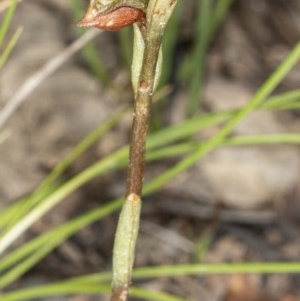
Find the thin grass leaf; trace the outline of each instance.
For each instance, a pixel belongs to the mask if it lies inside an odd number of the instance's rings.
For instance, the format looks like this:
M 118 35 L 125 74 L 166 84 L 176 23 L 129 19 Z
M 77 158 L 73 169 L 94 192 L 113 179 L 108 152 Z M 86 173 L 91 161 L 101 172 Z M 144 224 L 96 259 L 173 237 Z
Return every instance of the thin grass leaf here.
M 208 48 L 211 38 L 211 28 L 213 5 L 213 0 L 202 0 L 199 4 L 198 16 L 197 21 L 195 27 L 196 28 L 194 36 L 195 44 L 191 58 L 191 65 L 192 71 L 190 79 L 191 79 L 191 83 L 189 86 L 188 100 L 187 107 L 188 116 L 194 116 L 198 112 L 200 105 L 200 99 L 199 95 L 201 95 L 205 76 L 204 76 L 206 65 L 206 57 Z
M 184 299 L 176 296 L 161 292 L 151 290 L 147 289 L 138 288 L 136 287 L 132 287 L 130 290 L 130 296 L 143 299 L 145 300 L 160 301 L 189 301 L 186 299 Z
M 190 265 L 168 266 L 151 267 L 135 269 L 133 274 L 133 278 L 136 279 L 151 277 L 170 277 L 188 275 L 200 275 L 223 274 L 229 274 L 242 273 L 246 274 L 257 273 L 261 274 L 284 273 L 300 273 L 300 262 L 290 262 L 284 263 L 272 262 L 268 263 L 264 262 L 253 262 L 251 263 L 235 263 L 213 264 L 200 264 L 196 265 L 194 264 Z
M 213 16 L 211 21 L 210 28 L 211 32 L 210 37 L 214 36 L 214 35 L 218 30 L 224 19 L 228 13 L 229 10 L 234 1 L 235 0 L 218 0 L 215 5 L 213 12 Z
M 22 32 L 22 29 L 20 28 L 19 27 L 9 41 L 6 47 L 0 56 L 0 68 L 2 67 L 7 60 L 15 46 Z
M 249 262 L 247 263 L 210 263 L 174 265 L 165 265 L 135 268 L 133 272 L 133 279 L 138 279 L 140 280 L 149 278 L 186 276 L 201 275 L 228 274 L 233 274 L 238 273 L 249 274 L 253 273 L 262 274 L 291 273 L 300 273 L 300 262 Z M 58 283 L 77 285 L 77 284 L 109 283 L 112 276 L 110 272 L 105 272 L 104 273 L 92 274 L 90 275 L 78 276 Z
M 165 35 L 163 41 L 163 61 L 164 67 L 161 74 L 160 83 L 161 86 L 165 86 L 170 78 L 172 69 L 174 68 L 174 56 L 175 48 L 177 41 L 178 37 L 178 33 L 180 22 L 180 18 L 182 10 L 183 1 L 179 1 L 175 8 L 171 17 L 168 23 Z
M 286 108 L 287 106 L 293 109 L 293 105 L 295 105 L 294 109 L 295 108 L 296 108 L 300 101 L 300 91 L 298 88 L 297 90 L 293 90 L 279 95 L 273 96 L 266 100 L 266 102 L 262 104 L 262 108 L 265 109 L 278 109 L 282 110 Z
M 109 294 L 111 287 L 108 285 L 90 284 L 86 283 L 82 285 L 81 284 L 75 285 L 60 285 L 60 284 L 45 286 L 37 287 L 39 288 L 26 289 L 11 293 L 6 294 L 1 296 L 1 301 L 17 301 L 28 300 L 53 296 L 69 295 L 80 294 Z M 152 291 L 140 288 L 132 287 L 130 295 L 137 298 L 142 298 L 143 300 L 162 301 L 183 301 L 186 300 L 169 294 L 155 291 Z
M 237 146 L 244 145 L 263 145 L 284 144 L 300 144 L 300 134 L 294 133 L 296 134 L 290 133 L 281 133 L 277 134 L 259 135 L 239 136 L 228 139 L 225 143 L 227 145 Z
M 13 17 L 17 4 L 17 0 L 12 0 L 9 8 L 6 13 L 3 21 L 0 27 L 0 46 L 1 46 L 3 42 L 9 27 Z
M 300 262 L 279 263 L 275 262 L 265 263 L 254 262 L 252 263 L 206 264 L 201 264 L 199 265 L 193 264 L 151 267 L 139 268 L 135 269 L 133 273 L 133 279 L 139 279 L 163 277 L 170 277 L 194 275 L 234 274 L 238 273 L 249 274 L 300 273 Z M 25 289 L 1 295 L 1 301 L 18 301 L 56 295 L 81 293 L 108 292 L 110 286 L 103 285 L 101 283 L 110 281 L 111 273 L 104 273 L 78 277 L 55 284 L 46 285 L 33 288 Z M 138 291 L 132 289 L 132 296 L 141 296 Z M 147 299 L 148 294 L 142 297 Z M 165 300 L 163 299 L 154 299 L 157 300 Z M 163 297 L 163 293 L 159 293 Z M 173 299 L 177 301 L 181 299 Z
M 63 285 L 65 286 L 59 285 L 46 286 L 38 288 L 33 288 L 21 290 L 3 295 L 1 297 L 1 301 L 13 301 L 30 300 L 43 297 L 80 294 L 108 294 L 110 290 L 110 285 L 99 285 L 91 284 L 93 285 L 88 284 L 72 286 L 70 285 Z

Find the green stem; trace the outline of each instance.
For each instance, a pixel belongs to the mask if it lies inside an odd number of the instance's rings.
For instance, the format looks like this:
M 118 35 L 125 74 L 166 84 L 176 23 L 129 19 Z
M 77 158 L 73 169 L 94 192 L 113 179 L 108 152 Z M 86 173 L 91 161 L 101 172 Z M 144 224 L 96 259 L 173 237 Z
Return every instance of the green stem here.
M 138 233 L 140 219 L 141 199 L 136 194 L 131 194 L 126 199 L 122 208 L 115 237 L 113 260 L 113 275 L 112 279 L 113 289 L 111 299 L 112 301 L 127 300 L 133 265 L 134 261 L 135 249 Z
M 150 120 L 150 114 L 154 84 L 156 72 L 156 65 L 158 60 L 161 41 L 161 37 L 152 36 L 148 37 L 146 35 L 143 62 L 138 84 L 133 116 L 133 122 L 131 135 L 129 164 L 127 178 L 127 184 L 126 199 L 120 217 L 116 233 L 113 257 L 113 285 L 111 301 L 122 301 L 127 300 L 129 287 L 131 279 L 131 274 L 133 263 L 138 230 L 141 201 L 140 197 L 142 192 L 144 172 L 146 141 Z
M 156 81 L 159 74 L 157 68 L 160 64 L 159 57 L 162 38 L 166 24 L 176 4 L 176 0 L 150 0 L 146 12 L 146 25 L 139 24 L 139 31 L 135 32 L 137 38 L 142 38 L 142 44 L 144 44 L 143 56 L 141 60 L 142 65 L 140 72 L 133 74 L 133 82 L 138 82 L 137 87 L 134 87 L 136 96 L 135 101 L 130 146 L 130 154 L 127 181 L 126 199 L 121 214 L 116 234 L 113 258 L 113 269 L 112 292 L 111 301 L 126 301 L 128 297 L 129 286 L 131 281 L 131 274 L 132 270 L 140 216 L 141 196 L 143 185 L 147 133 L 149 128 L 151 104 Z M 134 60 L 133 65 L 138 65 Z M 134 58 L 139 59 L 135 55 Z

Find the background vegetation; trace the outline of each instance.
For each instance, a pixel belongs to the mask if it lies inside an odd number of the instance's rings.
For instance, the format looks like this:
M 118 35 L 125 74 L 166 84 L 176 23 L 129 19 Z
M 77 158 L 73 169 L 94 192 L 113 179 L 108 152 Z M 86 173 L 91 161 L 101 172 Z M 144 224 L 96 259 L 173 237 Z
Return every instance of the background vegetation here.
M 264 1 L 262 6 L 254 1 L 252 15 L 243 1 L 203 0 L 180 2 L 169 24 L 164 41 L 164 66 L 160 88 L 156 95 L 157 101 L 154 105 L 152 130 L 148 142 L 148 163 L 144 194 L 145 202 L 137 260 L 132 298 L 149 300 L 197 300 L 202 299 L 267 298 L 271 296 L 279 300 L 289 297 L 298 300 L 297 276 L 287 276 L 263 278 L 262 273 L 298 273 L 300 269 L 299 258 L 299 246 L 296 208 L 299 202 L 299 176 L 291 189 L 278 197 L 284 200 L 279 203 L 268 199 L 258 205 L 243 206 L 231 205 L 221 199 L 216 187 L 212 187 L 216 198 L 213 203 L 205 202 L 205 195 L 199 195 L 190 188 L 201 184 L 203 169 L 194 171 L 187 180 L 195 186 L 186 185 L 186 190 L 176 188 L 194 165 L 210 153 L 222 147 L 234 148 L 263 146 L 269 155 L 278 144 L 298 145 L 300 141 L 298 112 L 300 97 L 296 78 L 299 71 L 300 46 L 292 12 L 300 12 L 300 6 L 292 0 L 283 12 L 281 1 Z M 4 4 L 0 35 L 1 54 L 0 59 L 3 106 L 0 115 L 1 132 L 2 196 L 0 219 L 1 233 L 0 241 L 1 301 L 44 299 L 50 296 L 85 295 L 84 300 L 93 300 L 90 294 L 110 292 L 110 256 L 116 219 L 114 213 L 121 207 L 124 181 L 124 172 L 127 162 L 132 92 L 130 84 L 131 28 L 115 33 L 82 32 L 72 25 L 81 15 L 84 4 L 79 1 L 58 2 L 25 0 L 21 5 L 14 1 Z M 216 110 L 211 103 L 206 88 L 212 78 L 222 79 L 226 92 L 232 84 L 252 91 L 252 96 L 241 106 L 228 105 L 225 110 Z M 253 112 L 268 112 L 285 126 L 257 133 L 234 130 Z M 254 273 L 256 278 L 237 276 L 229 279 L 217 274 Z M 30 27 L 26 16 L 30 12 L 39 13 L 35 26 Z M 232 94 L 237 101 L 245 95 L 238 88 Z M 17 66 L 13 61 L 23 53 L 31 56 L 32 62 L 24 55 Z M 25 184 L 16 175 L 31 181 L 23 191 L 18 188 Z M 65 30 L 57 37 L 52 36 L 55 26 Z M 67 58 L 83 47 L 82 52 L 69 62 Z M 27 174 L 29 163 L 40 172 Z M 284 278 L 287 284 L 276 290 L 276 281 L 284 282 Z M 37 42 L 42 32 L 46 40 L 39 46 Z M 185 276 L 171 281 L 159 277 Z M 295 166 L 300 166 L 293 154 L 290 158 Z M 8 164 L 17 164 L 20 169 L 9 165 L 11 174 L 5 169 Z M 29 95 L 28 87 L 41 89 Z M 229 102 L 228 98 L 219 100 L 217 106 Z M 245 17 L 244 23 L 236 17 L 238 12 Z M 41 23 L 40 32 L 32 32 L 36 25 Z M 100 33 L 96 41 L 85 43 Z M 257 26 L 265 33 L 260 35 L 256 31 Z M 24 72 L 22 80 L 14 75 Z M 75 86 L 86 89 L 80 94 Z M 213 274 L 213 277 L 201 278 L 205 274 Z M 64 68 L 54 73 L 62 63 Z M 235 291 L 237 282 L 242 289 Z M 24 26 L 23 34 L 17 25 Z M 43 92 L 43 84 L 49 87 Z M 54 108 L 63 112 L 60 116 Z M 281 177 L 290 177 L 288 172 Z M 185 213 L 183 208 L 192 208 Z M 14 111 L 27 100 L 19 110 Z

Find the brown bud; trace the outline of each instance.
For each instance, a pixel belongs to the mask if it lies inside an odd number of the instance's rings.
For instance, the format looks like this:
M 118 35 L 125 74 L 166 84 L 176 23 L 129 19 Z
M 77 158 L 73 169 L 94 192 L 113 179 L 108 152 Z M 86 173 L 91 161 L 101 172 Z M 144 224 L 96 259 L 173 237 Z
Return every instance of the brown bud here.
M 114 31 L 122 28 L 132 24 L 139 21 L 143 24 L 145 23 L 145 14 L 142 10 L 135 8 L 127 6 L 123 6 L 116 9 L 107 13 L 102 13 L 97 15 L 93 14 L 91 8 L 89 8 L 82 20 L 77 23 L 78 26 L 84 27 L 88 27 L 92 26 L 101 29 L 110 31 Z

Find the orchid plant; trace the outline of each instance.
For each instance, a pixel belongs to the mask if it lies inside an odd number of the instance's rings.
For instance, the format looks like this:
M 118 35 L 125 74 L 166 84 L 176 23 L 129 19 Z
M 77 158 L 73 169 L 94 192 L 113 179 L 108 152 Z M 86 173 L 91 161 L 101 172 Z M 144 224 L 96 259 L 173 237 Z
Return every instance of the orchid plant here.
M 130 1 L 93 0 L 90 4 L 85 17 L 78 24 L 82 26 L 93 26 L 108 30 L 114 30 L 133 24 L 135 39 L 132 77 L 135 96 L 135 107 L 126 199 L 117 199 L 84 213 L 73 219 L 30 239 L 24 238 L 20 244 L 14 242 L 40 218 L 82 185 L 106 172 L 123 168 L 127 162 L 127 146 L 117 150 L 101 159 L 68 180 L 60 178 L 68 166 L 119 121 L 124 112 L 118 112 L 79 143 L 53 170 L 31 194 L 13 202 L 8 206 L 0 211 L 0 301 L 20 301 L 47 298 L 51 296 L 75 294 L 93 294 L 108 293 L 111 288 L 107 284 L 111 278 L 111 272 L 104 272 L 65 279 L 60 279 L 55 283 L 28 286 L 28 280 L 22 289 L 21 277 L 47 255 L 80 229 L 110 214 L 123 206 L 115 242 L 113 265 L 113 290 L 111 301 L 127 300 L 139 223 L 145 149 L 145 142 L 150 115 L 151 98 L 158 80 L 161 66 L 160 44 L 166 24 L 176 2 L 168 0 Z M 300 40 L 269 78 L 264 82 L 245 106 L 235 110 L 212 113 L 194 117 L 156 132 L 148 138 L 148 160 L 156 160 L 181 155 L 180 160 L 143 186 L 144 195 L 157 191 L 176 176 L 185 171 L 210 152 L 219 147 L 230 146 L 290 144 L 300 144 L 300 135 L 296 133 L 279 133 L 252 135 L 231 135 L 235 127 L 252 112 L 258 110 L 273 110 L 300 109 L 300 90 L 296 89 L 269 97 L 300 59 Z M 132 273 L 134 279 L 157 277 L 238 273 L 300 273 L 300 262 L 276 262 L 195 264 L 142 267 Z M 215 31 L 216 26 L 220 21 L 220 13 L 232 0 L 215 1 L 214 11 L 207 6 L 210 0 L 201 1 L 199 20 L 202 30 L 197 31 L 197 36 L 204 40 L 203 33 Z M 5 7 L 9 7 L 0 26 L 0 43 L 4 49 L 0 56 L 0 62 L 5 60 L 14 42 L 14 37 L 7 41 L 7 27 L 10 22 L 17 0 L 3 1 Z M 131 286 L 131 296 L 148 300 L 182 301 L 186 299 L 170 294 Z M 199 56 L 203 58 L 202 50 L 207 49 L 205 45 L 195 49 L 193 58 L 195 70 L 199 67 Z M 204 138 L 199 141 L 193 137 L 213 126 L 212 136 Z M 189 73 L 194 74 L 193 79 L 201 83 L 198 71 Z M 210 23 L 200 22 L 201 18 L 213 16 Z M 265 214 L 261 211 L 264 223 Z M 71 46 L 78 45 L 76 40 Z
M 117 30 L 129 25 L 134 25 L 134 34 L 132 72 L 132 81 L 135 98 L 130 148 L 130 153 L 125 200 L 121 213 L 115 237 L 115 242 L 113 254 L 113 271 L 112 292 L 111 301 L 124 301 L 128 299 L 129 286 L 131 281 L 131 277 L 140 218 L 141 201 L 141 197 L 143 185 L 146 139 L 150 120 L 150 113 L 153 94 L 159 79 L 162 62 L 161 48 L 161 44 L 165 28 L 168 21 L 178 0 L 91 0 L 85 16 L 78 23 L 79 26 L 91 26 L 105 30 Z

